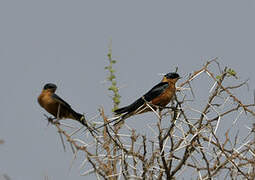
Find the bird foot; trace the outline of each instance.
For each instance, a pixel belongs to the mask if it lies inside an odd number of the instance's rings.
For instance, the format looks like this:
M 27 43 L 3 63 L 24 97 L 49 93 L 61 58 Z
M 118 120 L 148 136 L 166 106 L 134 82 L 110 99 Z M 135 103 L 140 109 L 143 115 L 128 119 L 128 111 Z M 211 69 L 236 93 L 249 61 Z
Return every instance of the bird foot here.
M 43 115 L 47 118 L 45 119 L 48 120 L 48 126 L 50 123 L 53 124 L 59 123 L 59 119 L 58 119 L 54 117 L 48 116 L 45 114 Z

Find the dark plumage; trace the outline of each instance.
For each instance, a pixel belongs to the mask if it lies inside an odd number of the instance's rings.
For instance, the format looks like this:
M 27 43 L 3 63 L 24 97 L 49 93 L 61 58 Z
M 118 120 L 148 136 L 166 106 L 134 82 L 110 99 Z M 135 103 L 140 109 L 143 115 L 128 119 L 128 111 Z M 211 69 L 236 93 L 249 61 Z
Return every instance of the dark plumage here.
M 115 110 L 115 114 L 129 113 L 133 112 L 143 105 L 144 105 L 145 101 L 149 102 L 153 100 L 153 99 L 157 97 L 164 92 L 164 90 L 168 88 L 169 86 L 167 82 L 160 82 L 160 83 L 153 87 L 153 88 L 140 98 L 138 99 L 133 103 L 128 106 L 126 106 L 122 108 Z M 156 104 L 159 105 L 161 104 Z
M 86 126 L 87 126 L 84 115 L 80 114 L 73 110 L 69 104 L 57 95 L 55 93 L 57 87 L 55 84 L 49 83 L 44 86 L 43 90 L 38 98 L 38 102 L 44 109 L 55 117 L 60 119 L 67 118 L 73 119 L 78 121 L 82 124 Z
M 161 82 L 154 86 L 154 87 L 141 97 L 129 105 L 118 109 L 114 111 L 116 115 L 120 115 L 120 121 L 118 118 L 113 120 L 112 121 L 107 123 L 108 124 L 115 121 L 119 120 L 119 122 L 131 116 L 136 114 L 140 114 L 146 112 L 151 111 L 152 109 L 146 105 L 146 102 L 150 104 L 153 109 L 155 110 L 158 108 L 161 110 L 170 102 L 172 98 L 175 94 L 176 88 L 175 89 L 175 84 L 178 80 L 180 78 L 179 74 L 175 73 L 167 73 L 163 78 Z M 105 123 L 104 125 L 98 127 L 97 129 L 106 125 Z
M 175 73 L 167 73 L 163 78 L 161 82 L 156 85 L 149 91 L 144 95 L 133 103 L 129 105 L 119 109 L 115 110 L 115 114 L 119 115 L 125 113 L 127 113 L 123 116 L 127 117 L 133 113 L 141 113 L 146 112 L 151 110 L 149 107 L 145 108 L 145 101 L 153 105 L 158 106 L 163 108 L 165 106 L 169 103 L 175 93 L 175 85 L 176 81 L 180 78 L 179 74 Z M 138 109 L 142 112 L 137 111 Z M 143 110 L 141 109 L 146 108 Z

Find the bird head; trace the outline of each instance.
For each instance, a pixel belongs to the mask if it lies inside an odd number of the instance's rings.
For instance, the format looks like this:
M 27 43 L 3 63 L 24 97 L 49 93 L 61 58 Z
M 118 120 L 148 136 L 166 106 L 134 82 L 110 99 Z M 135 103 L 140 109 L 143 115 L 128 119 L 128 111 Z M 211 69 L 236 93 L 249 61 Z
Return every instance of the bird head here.
M 48 90 L 54 92 L 56 91 L 57 87 L 55 84 L 51 83 L 48 83 L 44 85 L 43 90 Z
M 178 73 L 173 72 L 175 73 L 172 72 L 170 73 L 165 74 L 162 81 L 165 82 L 174 82 L 174 83 L 181 78 Z

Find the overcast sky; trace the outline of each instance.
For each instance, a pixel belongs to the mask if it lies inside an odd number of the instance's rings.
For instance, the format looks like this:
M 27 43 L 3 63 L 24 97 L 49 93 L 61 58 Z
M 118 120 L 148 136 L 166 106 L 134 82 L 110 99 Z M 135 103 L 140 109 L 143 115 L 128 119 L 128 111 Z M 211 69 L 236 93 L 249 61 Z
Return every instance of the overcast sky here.
M 207 1 L 203 0 L 183 1 L 159 1 L 143 0 L 115 1 L 111 0 L 103 1 L 82 0 L 78 1 L 54 0 L 22 0 L 0 0 L 0 80 L 1 84 L 0 97 L 0 139 L 5 139 L 5 144 L 0 145 L 0 180 L 2 174 L 7 174 L 14 180 L 43 179 L 44 175 L 48 175 L 50 180 L 85 179 L 79 175 L 78 163 L 69 173 L 68 168 L 73 155 L 70 151 L 64 152 L 55 128 L 48 126 L 43 116 L 44 110 L 37 104 L 37 98 L 44 84 L 48 82 L 56 83 L 58 87 L 57 93 L 72 105 L 75 110 L 86 113 L 89 118 L 97 114 L 98 107 L 103 105 L 110 116 L 110 100 L 108 96 L 107 86 L 102 83 L 105 79 L 106 74 L 104 67 L 107 63 L 107 53 L 110 40 L 112 40 L 113 55 L 117 61 L 116 67 L 119 85 L 124 86 L 121 90 L 121 105 L 126 105 L 134 100 L 162 79 L 157 73 L 166 73 L 174 70 L 178 65 L 180 75 L 184 76 L 204 65 L 205 61 L 215 57 L 219 57 L 221 64 L 234 68 L 242 79 L 250 78 L 250 89 L 254 89 L 255 43 L 255 2 L 251 0 L 221 0 Z M 138 126 L 142 126 L 145 122 L 136 122 Z

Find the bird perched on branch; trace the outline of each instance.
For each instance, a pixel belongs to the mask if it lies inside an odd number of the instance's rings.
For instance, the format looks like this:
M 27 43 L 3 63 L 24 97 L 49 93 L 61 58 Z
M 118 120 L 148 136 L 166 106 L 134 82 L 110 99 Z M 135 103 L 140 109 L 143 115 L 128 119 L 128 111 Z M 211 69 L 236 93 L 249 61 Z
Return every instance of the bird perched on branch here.
M 82 124 L 87 127 L 88 127 L 87 123 L 86 123 L 84 115 L 81 114 L 74 111 L 69 104 L 62 99 L 57 95 L 55 93 L 57 87 L 55 84 L 49 83 L 44 86 L 42 91 L 38 98 L 38 102 L 40 105 L 42 107 L 48 112 L 53 115 L 56 119 L 62 119 L 67 118 L 79 121 Z
M 154 86 L 154 87 L 141 97 L 131 104 L 122 108 L 120 108 L 114 111 L 116 115 L 120 115 L 121 120 L 119 120 L 119 122 L 135 114 L 139 114 L 150 111 L 159 109 L 161 111 L 171 100 L 175 94 L 176 89 L 175 84 L 180 78 L 179 74 L 175 73 L 168 73 L 166 74 L 165 74 L 161 82 Z M 114 121 L 118 121 L 118 118 L 115 118 L 115 119 L 107 123 L 108 124 Z M 101 126 L 97 128 L 97 129 L 104 126 L 105 124 Z

